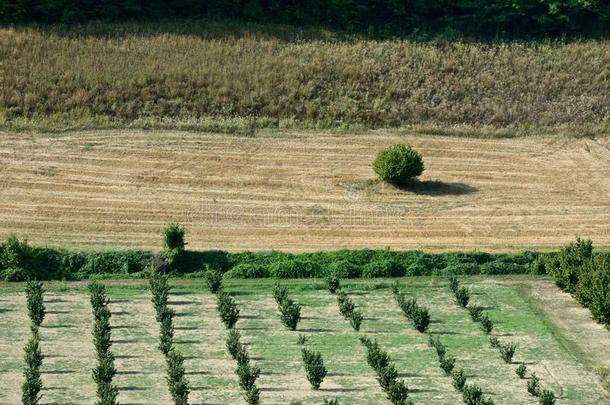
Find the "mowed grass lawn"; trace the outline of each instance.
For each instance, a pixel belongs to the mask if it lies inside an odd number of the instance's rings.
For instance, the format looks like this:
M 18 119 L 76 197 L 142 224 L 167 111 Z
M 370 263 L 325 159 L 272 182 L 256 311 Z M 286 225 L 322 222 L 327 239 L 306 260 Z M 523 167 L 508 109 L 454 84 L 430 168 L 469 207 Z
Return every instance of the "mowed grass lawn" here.
M 273 280 L 230 280 L 224 286 L 237 299 L 242 316 L 237 325 L 253 360 L 262 370 L 258 383 L 263 403 L 287 403 L 320 404 L 324 399 L 338 398 L 341 404 L 388 403 L 365 359 L 365 352 L 358 339 L 361 334 L 378 340 L 381 347 L 389 352 L 401 377 L 405 379 L 415 404 L 460 404 L 461 399 L 439 367 L 435 352 L 427 345 L 428 335 L 417 332 L 404 316 L 392 297 L 389 280 L 344 281 L 344 288 L 366 315 L 360 332 L 355 332 L 339 313 L 335 297 L 326 291 L 320 280 L 285 280 L 291 297 L 303 305 L 302 318 L 295 333 L 282 327 L 272 294 Z M 490 347 L 488 338 L 470 318 L 467 311 L 457 306 L 444 278 L 420 277 L 399 279 L 403 291 L 429 307 L 431 315 L 430 333 L 439 337 L 447 347 L 449 356 L 457 356 L 456 367 L 465 369 L 469 382 L 478 384 L 498 404 L 536 403 L 527 392 L 526 383 L 514 374 L 518 363 L 523 362 L 541 378 L 543 387 L 550 389 L 558 396 L 560 404 L 601 404 L 609 401 L 591 368 L 610 364 L 610 352 L 581 352 L 575 348 L 583 343 L 569 341 L 578 331 L 562 331 L 545 314 L 555 305 L 565 310 L 567 318 L 578 317 L 592 330 L 586 334 L 592 342 L 610 341 L 610 332 L 586 319 L 586 315 L 570 297 L 558 291 L 549 279 L 524 276 L 505 277 L 463 277 L 461 282 L 472 291 L 471 301 L 484 306 L 496 324 L 493 334 L 502 341 L 513 341 L 519 345 L 512 364 L 505 364 L 496 349 Z M 47 283 L 45 298 L 47 314 L 41 329 L 42 349 L 44 354 L 42 403 L 92 403 L 95 399 L 95 386 L 90 375 L 95 363 L 91 332 L 93 320 L 85 283 Z M 176 345 L 186 358 L 185 365 L 192 390 L 189 403 L 244 403 L 234 371 L 235 364 L 225 349 L 226 331 L 219 318 L 214 297 L 205 288 L 203 280 L 171 279 L 172 289 L 169 305 L 178 312 L 174 321 Z M 115 381 L 119 388 L 121 404 L 153 404 L 170 403 L 166 385 L 164 360 L 157 348 L 158 329 L 146 281 L 106 281 L 110 302 L 113 346 L 118 372 Z M 23 361 L 23 346 L 30 335 L 23 284 L 2 284 L 0 288 L 0 404 L 19 403 Z M 300 333 L 308 336 L 307 345 L 321 351 L 329 372 L 319 391 L 312 391 L 306 379 L 296 338 Z

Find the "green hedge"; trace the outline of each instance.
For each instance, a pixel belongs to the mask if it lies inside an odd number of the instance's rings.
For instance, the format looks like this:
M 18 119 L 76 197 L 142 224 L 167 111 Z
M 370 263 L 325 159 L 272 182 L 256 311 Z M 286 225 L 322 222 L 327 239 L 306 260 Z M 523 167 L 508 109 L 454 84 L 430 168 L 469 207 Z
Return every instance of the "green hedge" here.
M 424 1 L 388 0 L 354 0 L 348 1 L 302 0 L 269 1 L 263 0 L 206 0 L 175 0 L 157 1 L 135 0 L 110 0 L 102 2 L 92 2 L 88 0 L 0 0 L 0 22 L 37 22 L 46 23 L 59 22 L 66 23 L 90 20 L 115 20 L 172 17 L 206 17 L 239 19 L 251 21 L 325 26 L 351 31 L 364 31 L 376 34 L 400 34 L 418 32 L 460 32 L 490 36 L 556 35 L 607 32 L 610 19 L 610 4 L 605 0 L 576 1 L 572 0 L 552 0 L 548 1 L 532 0 L 446 0 Z
M 544 272 L 544 266 L 540 267 L 540 257 L 551 255 L 532 252 L 513 254 L 493 254 L 478 252 L 427 253 L 422 251 L 360 250 L 342 250 L 294 254 L 274 251 L 230 253 L 218 250 L 181 252 L 169 265 L 162 260 L 162 254 L 141 250 L 107 251 L 91 251 L 87 252 L 45 247 L 31 247 L 11 236 L 0 249 L 0 275 L 3 280 L 18 281 L 27 279 L 48 280 L 76 280 L 105 277 L 120 278 L 148 277 L 148 266 L 152 264 L 165 265 L 172 274 L 199 278 L 205 268 L 210 267 L 223 272 L 225 278 L 300 278 L 323 277 L 331 273 L 343 278 L 359 278 L 411 276 L 457 274 L 519 274 L 537 272 Z

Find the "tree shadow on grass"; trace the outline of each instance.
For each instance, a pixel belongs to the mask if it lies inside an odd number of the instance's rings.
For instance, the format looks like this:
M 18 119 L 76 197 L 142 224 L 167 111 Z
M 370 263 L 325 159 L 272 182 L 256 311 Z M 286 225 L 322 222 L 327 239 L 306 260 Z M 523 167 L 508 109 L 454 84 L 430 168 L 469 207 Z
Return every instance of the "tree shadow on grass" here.
M 397 188 L 403 191 L 410 192 L 420 195 L 437 196 L 454 196 L 471 194 L 478 191 L 478 188 L 463 183 L 455 182 L 456 183 L 428 180 L 421 181 L 415 180 L 404 185 L 397 185 Z

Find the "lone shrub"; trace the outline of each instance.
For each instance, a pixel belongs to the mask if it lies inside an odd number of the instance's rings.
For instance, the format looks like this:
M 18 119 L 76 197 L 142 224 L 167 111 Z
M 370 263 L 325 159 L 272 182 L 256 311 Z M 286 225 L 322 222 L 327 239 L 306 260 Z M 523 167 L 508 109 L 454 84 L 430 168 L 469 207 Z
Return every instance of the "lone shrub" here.
M 454 388 L 458 391 L 462 391 L 465 385 L 466 381 L 466 377 L 463 369 L 458 369 L 460 370 L 454 370 L 451 375 L 452 377 L 452 384 Z
M 540 393 L 540 380 L 535 373 L 532 373 L 531 378 L 528 380 L 527 385 L 527 390 L 530 394 L 534 396 L 538 396 Z
M 504 344 L 500 344 L 499 349 L 502 359 L 506 362 L 504 363 L 510 364 L 515 353 L 517 347 L 516 344 L 511 342 L 511 343 Z
M 280 305 L 281 320 L 282 324 L 291 330 L 296 330 L 298 323 L 300 319 L 301 305 L 294 303 L 290 298 L 286 298 Z
M 479 321 L 481 324 L 481 328 L 486 334 L 490 334 L 492 331 L 494 326 L 493 322 L 486 314 L 482 314 L 480 317 Z
M 45 315 L 45 309 L 43 296 L 44 292 L 43 286 L 42 282 L 28 281 L 26 284 L 25 288 L 27 303 L 28 312 L 33 326 L 38 329 L 44 319 Z
M 231 296 L 227 293 L 221 290 L 217 295 L 217 308 L 220 315 L 222 321 L 227 329 L 233 328 L 239 318 L 239 310 L 235 302 Z
M 326 277 L 326 283 L 328 291 L 332 294 L 335 294 L 340 288 L 340 278 L 335 274 L 331 274 Z
M 320 352 L 316 352 L 303 348 L 302 351 L 302 358 L 306 372 L 307 378 L 311 385 L 314 390 L 318 390 L 325 377 L 327 374 L 327 370 L 324 365 L 322 357 Z
M 469 305 L 467 308 L 469 312 L 471 319 L 475 322 L 479 322 L 482 314 L 483 309 L 481 306 L 477 305 Z
M 522 379 L 525 378 L 526 372 L 527 372 L 527 368 L 525 364 L 521 363 L 517 368 L 516 370 L 516 374 Z
M 220 271 L 212 269 L 208 269 L 204 274 L 205 281 L 207 286 L 210 293 L 215 294 L 222 288 L 222 274 Z
M 468 290 L 466 287 L 462 287 L 457 290 L 455 294 L 456 302 L 461 306 L 465 308 L 467 307 L 469 301 L 470 295 Z
M 177 350 L 172 350 L 167 353 L 166 359 L 167 361 L 167 381 L 169 390 L 175 405 L 188 405 L 188 397 L 190 392 L 189 383 L 185 376 L 184 359 L 182 355 Z
M 545 389 L 540 392 L 539 397 L 539 404 L 542 405 L 554 405 L 556 401 L 554 393 L 550 391 Z
M 392 184 L 401 186 L 407 184 L 416 177 L 422 174 L 424 167 L 423 159 L 419 153 L 412 149 L 409 145 L 401 144 L 396 144 L 379 152 L 373 164 L 373 168 L 375 172 L 382 180 Z
M 39 339 L 36 333 L 24 347 L 25 357 L 24 355 L 25 365 L 24 374 L 25 380 L 22 386 L 22 405 L 37 405 L 41 397 L 39 393 L 42 389 L 42 383 L 40 371 L 40 366 L 42 365 L 43 357 L 40 347 Z

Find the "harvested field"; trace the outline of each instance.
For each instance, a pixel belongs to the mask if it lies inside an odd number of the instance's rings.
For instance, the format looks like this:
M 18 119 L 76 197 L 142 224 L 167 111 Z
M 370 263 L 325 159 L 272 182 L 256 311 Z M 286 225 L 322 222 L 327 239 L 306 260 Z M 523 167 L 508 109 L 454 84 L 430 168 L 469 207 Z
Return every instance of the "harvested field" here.
M 296 132 L 248 137 L 180 132 L 100 131 L 59 134 L 0 134 L 0 238 L 14 233 L 34 243 L 81 248 L 159 248 L 161 231 L 168 222 L 176 221 L 186 225 L 189 249 L 221 248 L 233 251 L 271 249 L 294 251 L 367 247 L 418 248 L 437 251 L 475 249 L 494 251 L 555 248 L 580 236 L 591 238 L 596 246 L 610 247 L 610 143 L 609 139 L 537 138 L 495 140 L 401 135 L 387 132 L 347 135 Z M 370 166 L 376 151 L 395 142 L 408 142 L 423 154 L 427 166 L 420 185 L 413 190 L 400 190 L 377 182 Z

